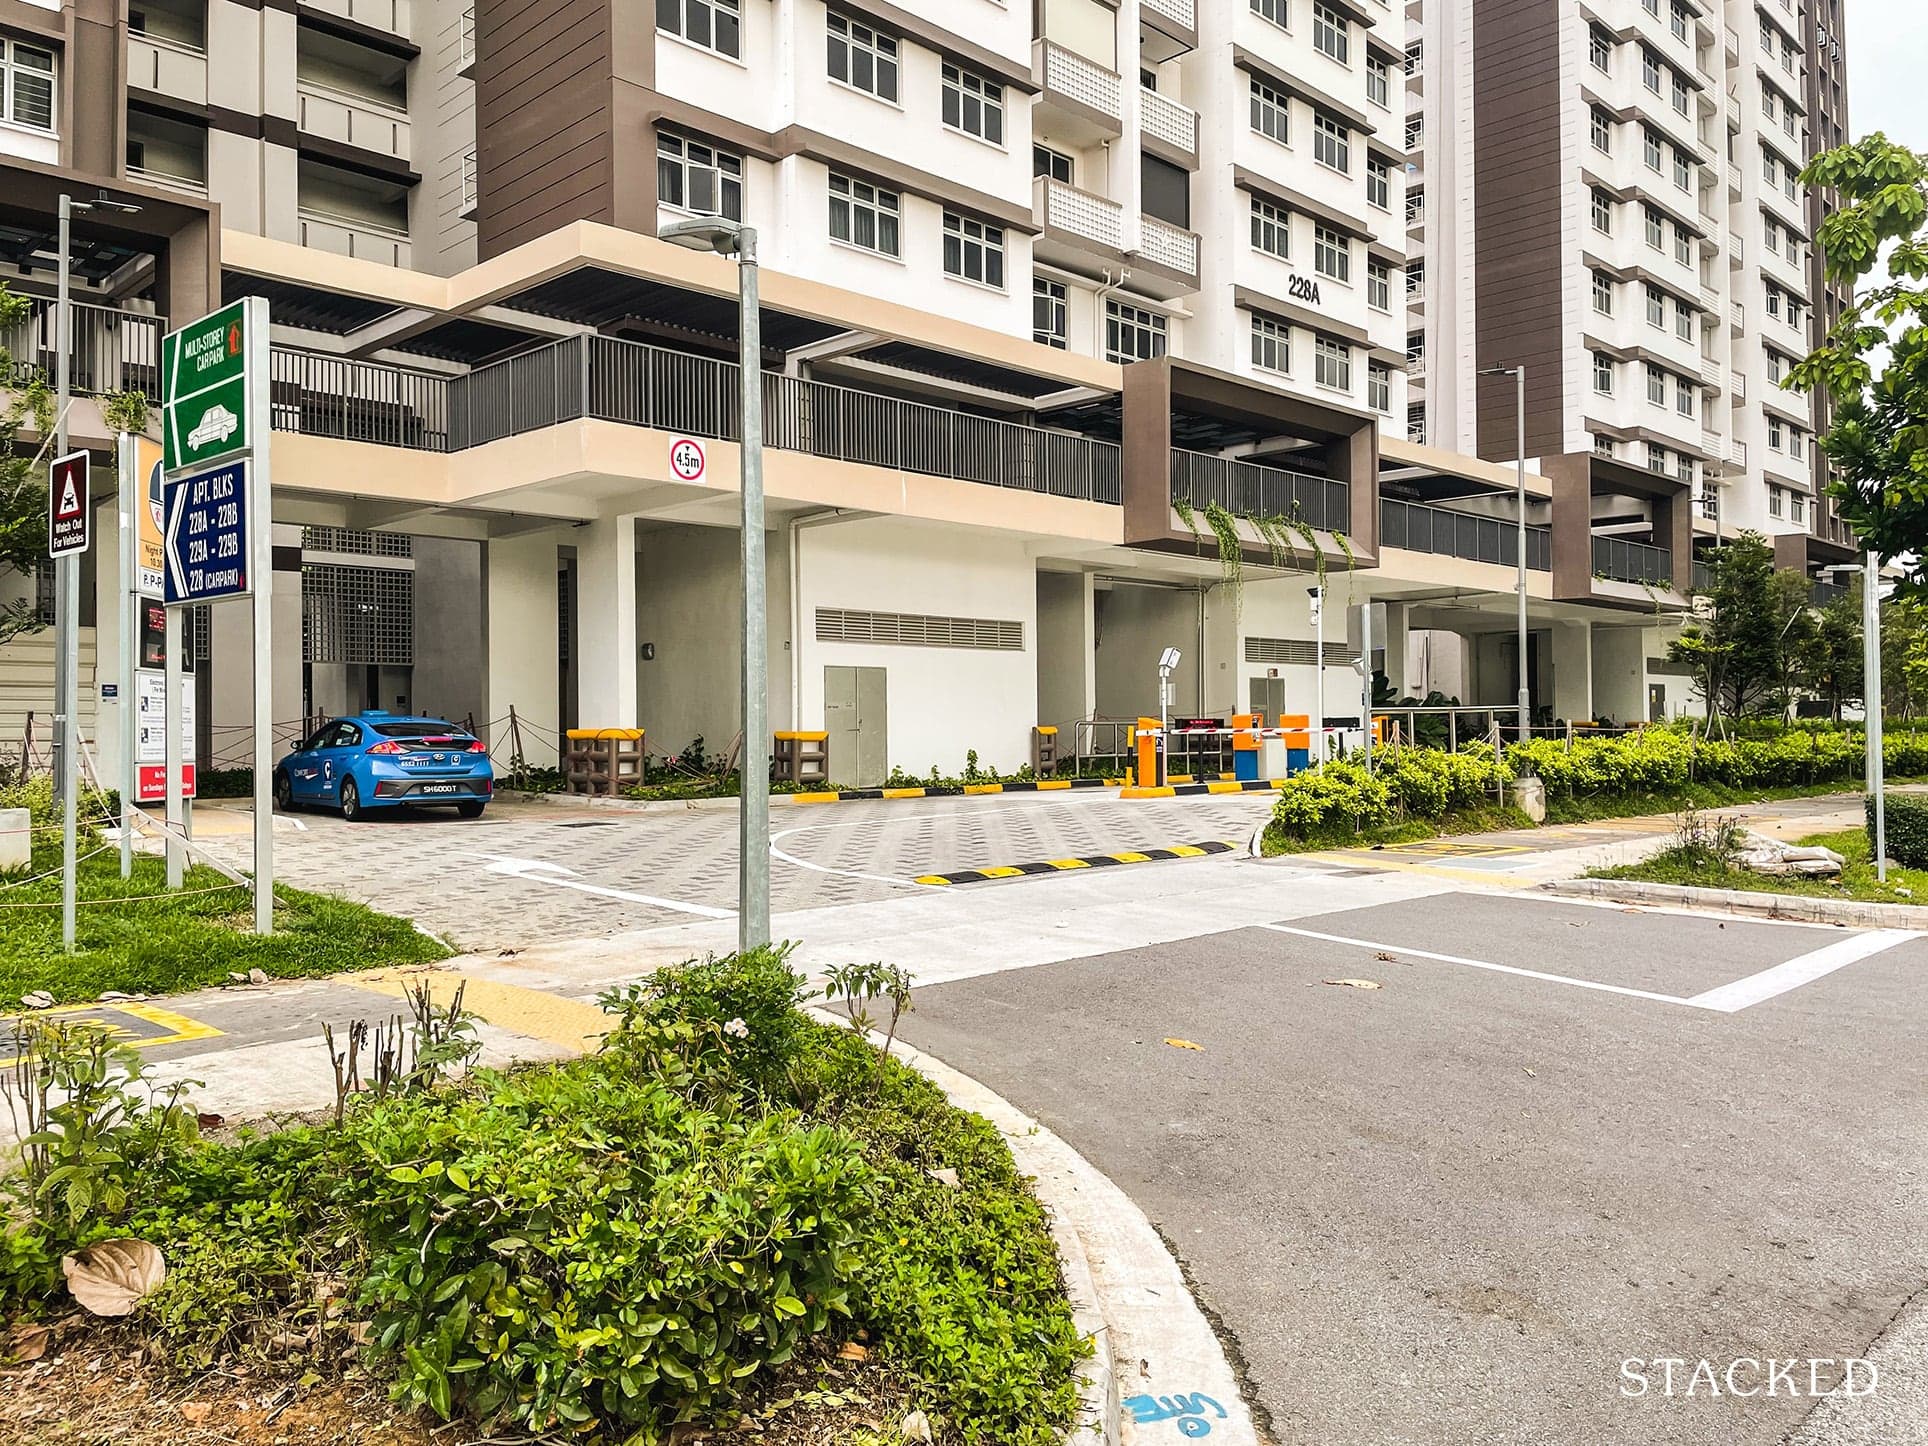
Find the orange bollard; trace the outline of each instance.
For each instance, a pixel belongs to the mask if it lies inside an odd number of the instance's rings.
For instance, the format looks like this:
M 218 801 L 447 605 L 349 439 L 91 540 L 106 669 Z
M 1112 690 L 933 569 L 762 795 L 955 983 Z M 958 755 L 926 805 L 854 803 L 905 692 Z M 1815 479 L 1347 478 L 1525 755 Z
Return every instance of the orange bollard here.
M 1163 736 L 1161 719 L 1140 717 L 1134 731 L 1134 741 L 1137 760 L 1137 781 L 1139 787 L 1157 787 L 1165 784 Z

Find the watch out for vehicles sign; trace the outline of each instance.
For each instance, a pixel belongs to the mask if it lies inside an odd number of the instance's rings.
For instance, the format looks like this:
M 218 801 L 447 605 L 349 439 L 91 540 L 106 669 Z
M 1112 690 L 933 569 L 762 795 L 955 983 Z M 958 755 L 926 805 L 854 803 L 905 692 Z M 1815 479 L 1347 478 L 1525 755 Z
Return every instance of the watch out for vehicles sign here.
M 57 458 L 49 466 L 49 556 L 57 557 L 87 552 L 91 539 L 91 509 L 89 493 L 89 455 L 83 451 Z

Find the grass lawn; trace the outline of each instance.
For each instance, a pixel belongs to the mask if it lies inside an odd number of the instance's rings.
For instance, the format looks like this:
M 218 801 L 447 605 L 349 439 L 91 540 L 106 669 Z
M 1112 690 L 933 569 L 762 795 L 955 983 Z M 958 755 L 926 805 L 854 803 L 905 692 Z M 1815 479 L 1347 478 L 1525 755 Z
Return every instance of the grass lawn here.
M 1640 864 L 1590 872 L 1590 878 L 1617 879 L 1882 903 L 1928 904 L 1928 871 L 1902 868 L 1891 864 L 1886 885 L 1877 881 L 1866 832 L 1860 829 L 1813 835 L 1799 840 L 1799 844 L 1825 846 L 1847 860 L 1842 874 L 1836 879 L 1760 875 L 1671 850 Z
M 58 848 L 37 848 L 27 878 L 52 871 L 51 876 L 27 882 L 0 881 L 0 1005 L 12 1006 L 26 993 L 43 989 L 61 1003 L 93 1000 L 103 992 L 168 993 L 219 983 L 231 972 L 259 968 L 274 977 L 299 977 L 438 960 L 449 952 L 404 920 L 381 914 L 358 904 L 280 887 L 273 936 L 253 935 L 251 894 L 211 868 L 190 868 L 181 894 L 166 897 L 163 860 L 137 855 L 131 880 L 120 879 L 117 854 L 111 850 L 79 863 L 76 954 L 62 951 Z

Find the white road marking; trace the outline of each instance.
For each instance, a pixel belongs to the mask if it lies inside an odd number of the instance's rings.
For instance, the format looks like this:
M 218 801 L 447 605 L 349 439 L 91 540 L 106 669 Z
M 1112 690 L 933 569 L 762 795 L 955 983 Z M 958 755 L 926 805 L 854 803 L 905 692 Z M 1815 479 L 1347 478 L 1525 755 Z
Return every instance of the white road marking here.
M 1677 996 L 1593 981 L 1397 945 L 1335 935 L 1273 923 L 1258 926 L 1273 931 L 1351 947 L 1414 957 L 1604 992 L 1678 1005 L 1689 1005 L 1695 1001 Z
M 545 861 L 482 853 L 459 851 L 456 856 L 488 860 L 490 872 L 528 881 L 548 884 L 596 896 L 649 905 L 667 910 L 715 919 L 735 918 L 735 911 L 584 882 L 566 867 Z
M 1731 1014 L 1795 989 L 1860 960 L 1922 936 L 1913 931 L 1890 929 L 1871 931 L 1842 938 L 1833 943 L 1743 979 L 1702 993 L 1686 1001 L 1692 1006 Z

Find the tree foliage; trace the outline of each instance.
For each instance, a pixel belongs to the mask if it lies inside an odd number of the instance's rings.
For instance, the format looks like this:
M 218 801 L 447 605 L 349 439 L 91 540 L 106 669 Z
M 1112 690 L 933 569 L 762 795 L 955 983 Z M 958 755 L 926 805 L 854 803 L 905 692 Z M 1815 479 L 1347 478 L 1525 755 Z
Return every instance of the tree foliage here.
M 31 452 L 23 454 L 17 443 L 23 429 L 45 436 L 53 426 L 53 403 L 46 381 L 37 371 L 23 366 L 0 343 L 0 572 L 10 571 L 30 578 L 47 553 L 47 498 L 44 477 Z M 29 584 L 26 598 L 0 603 L 0 645 L 39 626 L 34 588 Z M 16 295 L 0 280 L 0 337 L 24 324 L 30 313 L 30 300 Z
M 1759 534 L 1748 530 L 1708 556 L 1712 579 L 1704 618 L 1687 625 L 1669 647 L 1669 660 L 1688 668 L 1703 697 L 1709 700 L 1711 718 L 1738 718 L 1760 710 L 1771 698 L 1785 698 L 1793 683 L 1788 657 L 1788 638 L 1807 620 L 1808 582 L 1793 573 L 1776 573 L 1772 546 Z
M 1817 231 L 1829 277 L 1856 285 L 1858 293 L 1820 347 L 1792 369 L 1783 385 L 1802 390 L 1826 389 L 1835 401 L 1834 423 L 1821 444 L 1838 477 L 1832 489 L 1842 514 L 1876 553 L 1903 568 L 1905 590 L 1928 593 L 1928 382 L 1928 174 L 1928 157 L 1891 142 L 1879 132 L 1815 158 L 1802 175 L 1806 185 L 1837 191 L 1840 200 Z M 1880 272 L 1876 285 L 1860 285 Z

